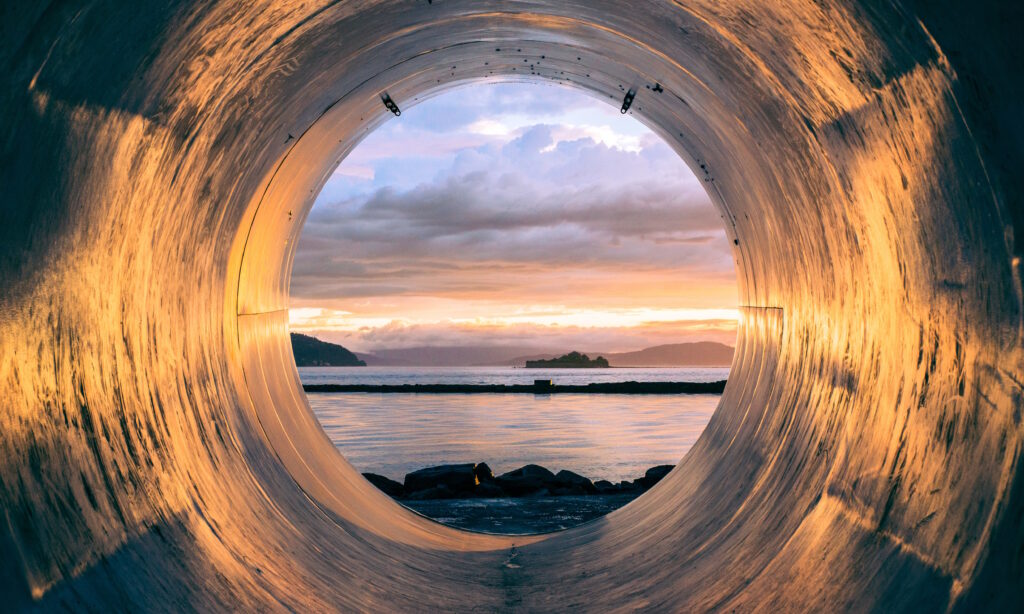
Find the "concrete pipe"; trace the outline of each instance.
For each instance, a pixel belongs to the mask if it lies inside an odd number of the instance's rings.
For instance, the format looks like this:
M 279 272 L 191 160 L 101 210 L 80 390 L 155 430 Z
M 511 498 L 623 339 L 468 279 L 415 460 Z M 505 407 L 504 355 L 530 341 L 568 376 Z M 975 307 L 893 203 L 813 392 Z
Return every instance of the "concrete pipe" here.
M 359 611 L 964 610 L 1019 607 L 1024 579 L 1024 462 L 1021 252 L 1023 142 L 1018 9 L 979 1 L 965 8 L 911 0 L 533 0 L 169 1 L 143 7 L 106 0 L 8 4 L 1 23 L 0 260 L 0 591 L 6 608 Z M 406 108 L 441 90 L 490 78 L 522 78 L 581 88 L 617 108 L 635 91 L 629 111 L 669 141 L 707 186 L 734 246 L 742 303 L 738 349 L 728 388 L 702 439 L 665 480 L 634 503 L 599 520 L 558 534 L 515 538 L 462 532 L 414 515 L 375 490 L 336 452 L 311 414 L 299 384 L 287 337 L 288 280 L 296 239 L 316 193 L 339 160 L 390 114 L 381 95 Z

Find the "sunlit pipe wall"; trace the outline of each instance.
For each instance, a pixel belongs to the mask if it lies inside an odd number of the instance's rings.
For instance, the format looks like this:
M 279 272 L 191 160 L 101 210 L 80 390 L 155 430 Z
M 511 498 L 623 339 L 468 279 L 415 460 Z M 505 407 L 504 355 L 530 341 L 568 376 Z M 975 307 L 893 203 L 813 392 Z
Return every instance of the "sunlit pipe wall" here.
M 731 2 L 494 1 L 224 2 L 137 8 L 106 2 L 9 6 L 4 19 L 0 231 L 0 589 L 7 607 L 456 611 L 527 610 L 968 609 L 1018 604 L 1022 575 L 1022 325 L 1020 267 L 1022 129 L 1014 115 L 1022 78 L 1014 62 L 1016 10 L 982 5 L 966 10 L 884 2 L 735 1 Z M 295 242 L 316 193 L 339 160 L 389 114 L 382 93 L 404 109 L 439 91 L 485 79 L 525 79 L 584 90 L 618 108 L 630 89 L 637 93 L 628 111 L 664 137 L 704 182 L 733 244 L 742 302 L 738 346 L 729 385 L 709 428 L 673 473 L 643 498 L 601 520 L 563 533 L 514 538 L 458 532 L 405 511 L 367 484 L 334 450 L 305 405 L 287 339 L 287 292 Z

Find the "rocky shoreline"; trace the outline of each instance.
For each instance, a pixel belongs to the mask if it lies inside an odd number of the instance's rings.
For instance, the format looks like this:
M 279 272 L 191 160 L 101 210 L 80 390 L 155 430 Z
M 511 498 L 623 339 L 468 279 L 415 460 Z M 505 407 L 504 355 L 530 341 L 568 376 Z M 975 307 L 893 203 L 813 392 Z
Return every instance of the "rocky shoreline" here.
M 562 469 L 556 473 L 540 465 L 530 464 L 495 477 L 486 462 L 443 465 L 425 468 L 406 474 L 403 484 L 380 474 L 362 473 L 365 478 L 383 492 L 396 499 L 406 501 L 417 501 L 441 499 L 555 497 L 575 497 L 621 495 L 638 495 L 652 487 L 672 470 L 673 465 L 661 465 L 649 468 L 643 476 L 630 481 L 611 482 L 606 480 L 595 481 L 571 471 Z

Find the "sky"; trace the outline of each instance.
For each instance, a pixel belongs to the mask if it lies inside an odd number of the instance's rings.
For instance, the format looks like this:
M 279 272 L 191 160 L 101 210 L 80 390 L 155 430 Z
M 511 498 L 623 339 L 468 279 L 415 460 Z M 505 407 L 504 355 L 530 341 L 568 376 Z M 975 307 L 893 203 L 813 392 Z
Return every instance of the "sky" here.
M 720 217 L 701 184 L 670 147 L 638 121 L 605 102 L 564 86 L 521 83 L 474 83 L 409 106 L 365 138 L 331 175 L 312 208 L 298 244 L 291 285 L 291 330 L 312 334 L 359 352 L 425 346 L 503 346 L 554 351 L 587 348 L 611 352 L 635 350 L 665 343 L 706 340 L 734 343 L 737 296 L 733 259 Z

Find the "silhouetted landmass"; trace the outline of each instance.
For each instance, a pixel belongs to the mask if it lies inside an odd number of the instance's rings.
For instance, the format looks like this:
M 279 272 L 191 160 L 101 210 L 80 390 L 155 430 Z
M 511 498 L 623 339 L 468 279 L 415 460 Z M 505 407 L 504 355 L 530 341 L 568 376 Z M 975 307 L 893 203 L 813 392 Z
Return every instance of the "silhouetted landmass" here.
M 361 360 L 354 354 L 342 346 L 320 340 L 314 337 L 297 333 L 291 333 L 291 342 L 296 365 L 301 367 L 310 366 L 366 366 L 365 362 Z
M 682 343 L 661 345 L 630 352 L 587 352 L 592 355 L 599 354 L 607 359 L 611 367 L 724 367 L 731 365 L 734 348 L 725 344 L 714 342 L 688 342 Z M 557 358 L 558 353 L 519 355 L 494 365 L 522 366 L 529 361 Z
M 731 365 L 734 351 L 733 347 L 718 342 L 696 342 L 692 343 L 669 344 L 656 346 L 633 352 L 603 354 L 613 367 L 656 367 L 679 366 L 705 366 L 710 367 Z
M 564 351 L 536 346 L 424 346 L 409 348 L 382 349 L 369 353 L 358 353 L 358 357 L 371 366 L 512 366 L 523 367 L 526 361 L 557 359 Z M 730 366 L 734 349 L 729 345 L 713 342 L 693 342 L 661 345 L 632 352 L 587 351 L 590 356 L 600 355 L 607 359 L 611 367 L 678 367 L 701 366 Z
M 588 355 L 574 351 L 557 358 L 547 360 L 543 359 L 537 360 L 529 360 L 525 362 L 525 368 L 608 368 L 609 364 L 608 360 L 601 356 L 591 360 Z
M 560 354 L 557 352 L 549 352 L 527 355 L 522 355 L 507 359 L 497 363 L 476 365 L 479 366 L 500 366 L 523 367 L 527 361 L 544 360 L 557 358 Z
M 526 346 L 422 346 L 408 348 L 378 349 L 370 353 L 359 353 L 359 358 L 363 359 L 370 366 L 420 366 L 443 367 L 486 366 L 500 365 L 517 356 L 528 354 L 538 354 L 550 348 Z M 557 355 L 551 352 L 551 356 Z
M 437 393 L 441 394 L 506 393 L 541 393 L 545 394 L 560 393 L 611 394 L 721 394 L 724 389 L 726 380 L 711 382 L 642 382 L 592 383 L 584 385 L 560 385 L 448 384 L 412 384 L 390 385 L 336 384 L 309 384 L 302 386 L 307 393 L 356 392 L 371 393 Z

